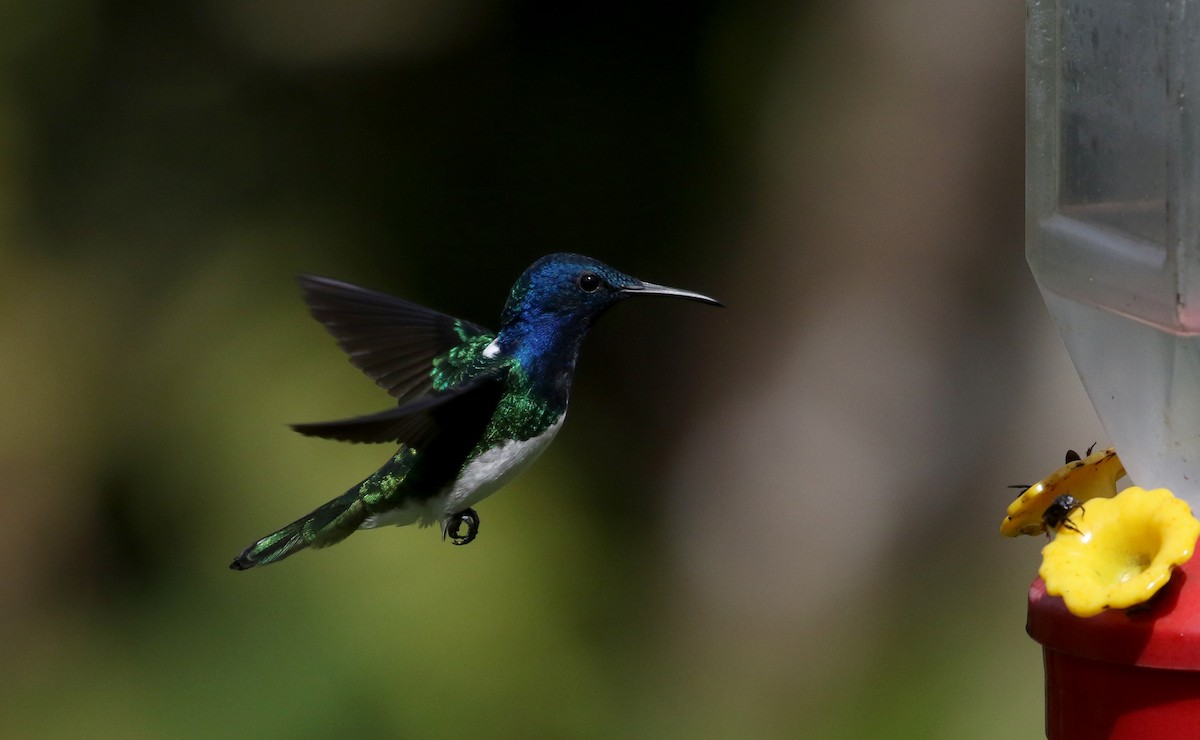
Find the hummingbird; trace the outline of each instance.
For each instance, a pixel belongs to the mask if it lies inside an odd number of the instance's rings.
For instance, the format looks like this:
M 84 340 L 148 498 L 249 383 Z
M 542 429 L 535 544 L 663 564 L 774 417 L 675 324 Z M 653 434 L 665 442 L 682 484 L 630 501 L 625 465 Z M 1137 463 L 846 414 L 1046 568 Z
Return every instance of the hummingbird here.
M 229 566 L 236 571 L 274 563 L 306 548 L 331 546 L 358 530 L 393 525 L 438 525 L 456 546 L 470 543 L 478 534 L 480 519 L 473 507 L 524 471 L 548 446 L 563 423 L 581 342 L 598 318 L 613 305 L 631 296 L 668 296 L 722 306 L 710 296 L 639 280 L 590 257 L 558 252 L 541 258 L 524 271 L 510 291 L 496 332 L 389 295 L 325 277 L 302 275 L 297 278 L 309 311 L 329 331 L 354 364 L 396 400 L 396 406 L 378 413 L 333 421 L 291 425 L 300 434 L 355 443 L 399 443 L 399 448 L 377 471 L 336 498 L 248 546 Z

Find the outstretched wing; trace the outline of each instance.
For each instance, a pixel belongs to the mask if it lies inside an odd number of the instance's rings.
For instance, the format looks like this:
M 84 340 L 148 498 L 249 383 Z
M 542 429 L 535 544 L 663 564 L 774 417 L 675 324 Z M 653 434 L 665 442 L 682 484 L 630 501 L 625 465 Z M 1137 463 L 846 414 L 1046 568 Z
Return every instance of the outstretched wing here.
M 301 274 L 297 279 L 312 316 L 322 323 L 349 357 L 352 364 L 361 370 L 398 401 L 402 407 L 383 414 L 397 414 L 407 404 L 429 395 L 434 389 L 431 375 L 434 359 L 473 338 L 491 334 L 487 329 L 395 297 L 329 278 Z
M 507 369 L 500 368 L 495 371 L 483 374 L 465 383 L 443 391 L 436 391 L 415 401 L 378 413 L 333 421 L 295 424 L 290 426 L 303 435 L 356 443 L 372 443 L 395 442 L 418 448 L 425 446 L 447 427 L 462 426 L 472 428 L 491 418 L 499 399 Z

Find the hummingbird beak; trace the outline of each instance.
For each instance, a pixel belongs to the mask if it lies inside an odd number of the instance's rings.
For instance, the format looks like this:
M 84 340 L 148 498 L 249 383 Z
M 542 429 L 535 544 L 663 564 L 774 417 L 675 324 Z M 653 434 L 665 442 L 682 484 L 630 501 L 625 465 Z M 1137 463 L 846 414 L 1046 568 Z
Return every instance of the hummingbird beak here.
M 638 283 L 621 288 L 620 292 L 629 295 L 654 295 L 675 297 L 693 300 L 717 306 L 724 307 L 721 302 L 711 297 L 698 293 L 642 281 Z

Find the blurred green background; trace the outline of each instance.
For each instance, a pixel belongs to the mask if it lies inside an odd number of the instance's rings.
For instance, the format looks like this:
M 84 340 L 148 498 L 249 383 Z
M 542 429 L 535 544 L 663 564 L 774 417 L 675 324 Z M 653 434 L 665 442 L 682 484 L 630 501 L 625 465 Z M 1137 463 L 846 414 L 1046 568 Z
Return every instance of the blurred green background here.
M 0 584 L 0 737 L 553 737 L 1006 738 L 1042 736 L 1041 653 L 1024 634 L 1024 596 L 1042 543 L 996 535 L 1013 483 L 1030 483 L 1060 464 L 1064 450 L 1106 441 L 1047 317 L 1022 257 L 1023 6 L 1013 3 L 857 0 L 839 4 L 706 1 L 668 10 L 631 2 L 594 6 L 495 0 L 10 0 L 0 5 Z M 291 277 L 300 270 L 351 280 L 493 326 L 511 282 L 538 255 L 563 250 L 589 254 L 646 279 L 717 295 L 729 306 L 720 312 L 681 302 L 630 302 L 607 315 L 585 347 L 567 427 L 535 468 L 482 506 L 481 539 L 458 549 L 417 528 L 365 532 L 336 547 L 239 575 L 226 565 L 247 543 L 360 481 L 393 450 L 302 439 L 283 424 L 378 411 L 389 399 L 351 367 L 302 306 Z

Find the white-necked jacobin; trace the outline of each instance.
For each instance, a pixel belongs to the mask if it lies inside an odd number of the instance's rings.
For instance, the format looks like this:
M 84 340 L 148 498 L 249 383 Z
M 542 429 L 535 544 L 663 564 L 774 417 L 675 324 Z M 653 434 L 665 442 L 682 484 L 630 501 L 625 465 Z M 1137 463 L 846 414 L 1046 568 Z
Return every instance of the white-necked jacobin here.
M 468 544 L 478 533 L 479 518 L 472 507 L 525 470 L 548 445 L 562 424 L 581 342 L 597 318 L 615 303 L 629 296 L 654 295 L 685 298 L 720 306 L 717 300 L 701 294 L 644 282 L 588 257 L 563 253 L 544 256 L 525 271 L 510 290 L 498 333 L 397 298 L 324 277 L 302 276 L 298 279 L 311 314 L 327 328 L 353 363 L 396 399 L 399 406 L 376 414 L 336 421 L 292 425 L 301 434 L 351 442 L 399 442 L 401 447 L 378 471 L 336 498 L 290 524 L 252 543 L 229 566 L 236 571 L 273 563 L 307 547 L 323 547 L 337 543 L 355 531 L 389 525 L 439 525 L 455 544 Z

